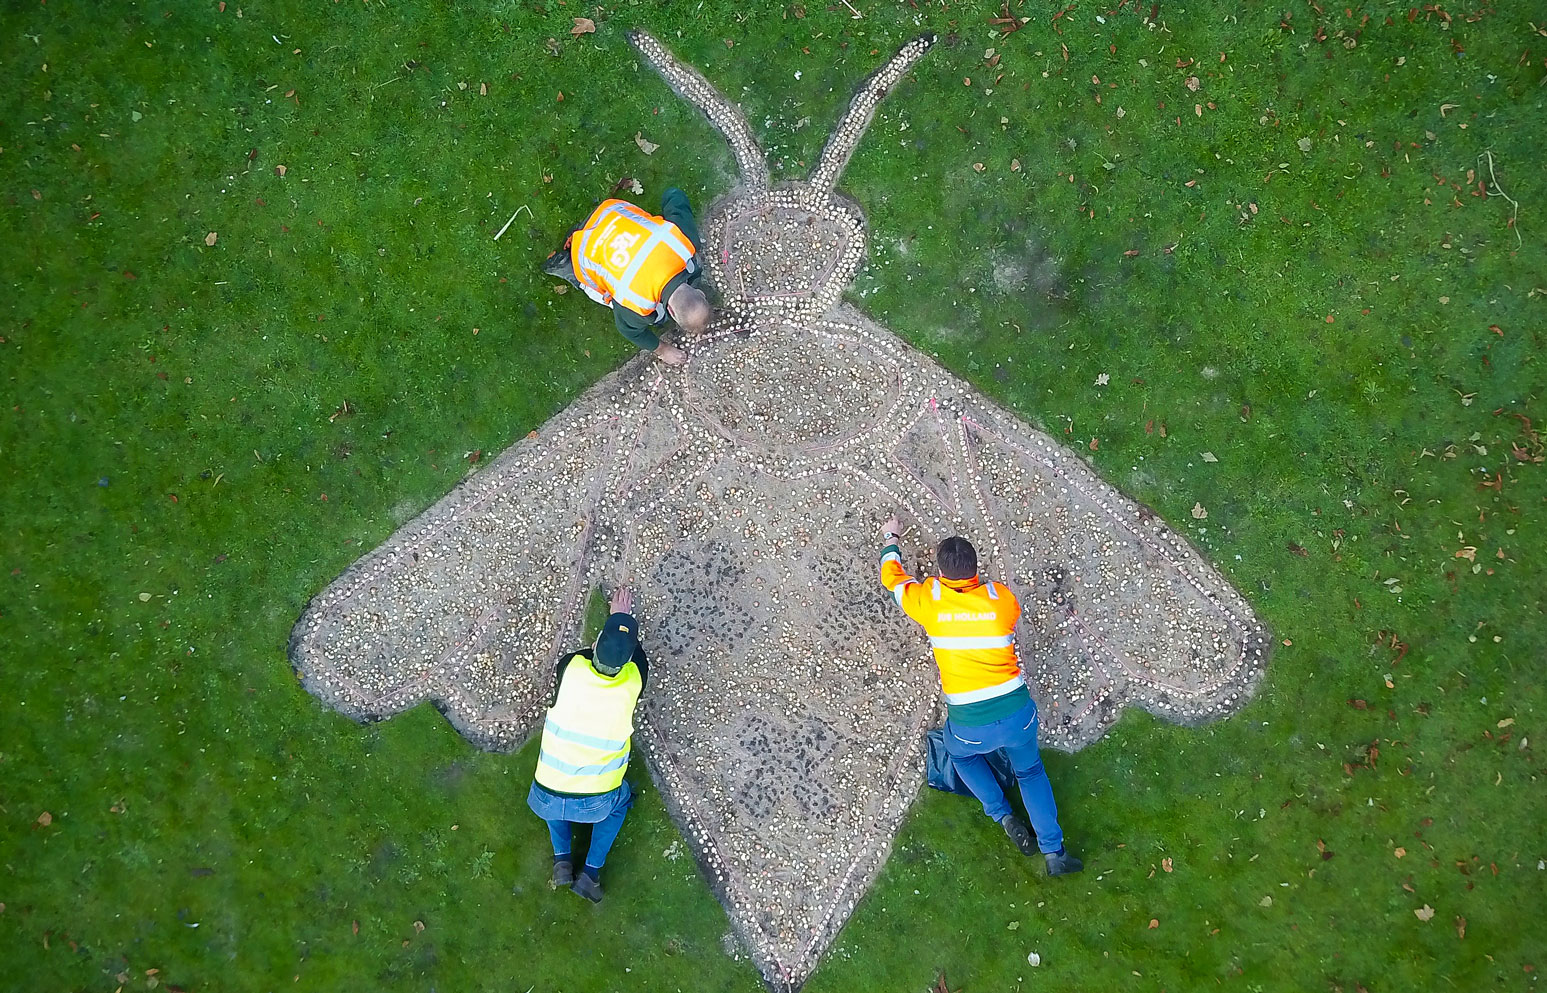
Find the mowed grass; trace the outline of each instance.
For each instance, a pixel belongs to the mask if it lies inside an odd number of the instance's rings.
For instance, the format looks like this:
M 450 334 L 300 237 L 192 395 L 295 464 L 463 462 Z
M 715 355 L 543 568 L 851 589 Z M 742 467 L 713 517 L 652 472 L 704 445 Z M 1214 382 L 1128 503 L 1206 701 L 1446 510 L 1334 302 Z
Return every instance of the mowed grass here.
M 1543 785 L 1544 376 L 1546 42 L 1525 9 L 1187 7 L 1013 11 L 1031 20 L 1004 37 L 994 4 L 807 6 L 307 3 L 93 4 L 54 0 L 0 12 L 0 202 L 7 244 L 0 254 L 0 571 L 0 943 L 5 987 L 28 989 L 700 990 L 760 988 L 649 783 L 611 860 L 601 908 L 546 890 L 547 835 L 522 803 L 535 756 L 476 753 L 430 707 L 366 728 L 324 711 L 296 685 L 284 654 L 289 629 L 308 597 L 491 455 L 539 424 L 631 353 L 602 310 L 555 292 L 535 267 L 568 225 L 627 175 L 641 180 L 647 205 L 675 182 L 701 207 L 735 181 L 724 144 L 629 51 L 623 30 L 650 28 L 744 107 L 779 173 L 803 175 L 856 83 L 910 36 L 933 29 L 942 42 L 886 102 L 842 183 L 871 219 L 871 256 L 852 297 L 877 319 L 1089 457 L 1104 476 L 1169 519 L 1234 579 L 1281 642 L 1256 701 L 1230 722 L 1187 730 L 1131 712 L 1095 747 L 1046 759 L 1084 876 L 1047 881 L 968 800 L 922 795 L 883 874 L 808 987 L 813 990 L 923 990 L 944 970 L 953 990 L 1534 990 L 1547 963 L 1547 792 Z

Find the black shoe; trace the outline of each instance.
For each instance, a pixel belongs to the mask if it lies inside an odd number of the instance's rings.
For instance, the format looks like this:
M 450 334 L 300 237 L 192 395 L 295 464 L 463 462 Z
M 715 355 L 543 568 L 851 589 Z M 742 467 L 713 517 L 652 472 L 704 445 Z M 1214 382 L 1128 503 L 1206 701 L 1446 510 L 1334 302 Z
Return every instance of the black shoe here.
M 1006 816 L 999 821 L 1001 825 L 1010 839 L 1024 855 L 1034 854 L 1037 850 L 1032 836 L 1027 826 L 1011 814 Z
M 603 898 L 603 891 L 598 879 L 583 870 L 574 880 L 572 888 L 575 893 L 595 903 L 600 903 Z
M 541 268 L 544 273 L 561 278 L 567 278 L 573 277 L 572 260 L 569 248 L 562 248 L 549 254 Z
M 1056 876 L 1077 873 L 1083 870 L 1083 863 L 1080 859 L 1061 850 L 1055 853 L 1047 853 L 1046 857 L 1048 876 Z
M 567 860 L 554 860 L 551 881 L 551 887 L 555 889 L 570 886 L 574 880 L 572 863 Z

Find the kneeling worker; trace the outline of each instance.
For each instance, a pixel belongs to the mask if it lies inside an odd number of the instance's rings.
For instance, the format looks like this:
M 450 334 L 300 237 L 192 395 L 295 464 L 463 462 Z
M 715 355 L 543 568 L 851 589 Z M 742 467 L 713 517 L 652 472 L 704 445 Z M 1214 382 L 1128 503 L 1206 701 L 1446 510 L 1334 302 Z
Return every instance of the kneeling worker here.
M 619 199 L 606 199 L 544 264 L 543 271 L 569 281 L 596 302 L 611 307 L 619 332 L 643 350 L 652 351 L 669 365 L 683 364 L 688 356 L 678 347 L 662 340 L 652 328 L 670 319 L 691 335 L 706 330 L 712 313 L 706 296 L 696 285 L 703 271 L 697 257 L 699 233 L 685 192 L 672 186 L 662 196 L 662 216 L 652 215 L 640 207 Z
M 904 611 L 926 629 L 934 652 L 949 713 L 943 741 L 958 773 L 991 818 L 997 821 L 1024 855 L 1035 851 L 1027 826 L 1016 818 L 984 755 L 1002 748 L 1009 758 L 1050 876 L 1081 871 L 1083 862 L 1065 851 L 1054 798 L 1037 746 L 1038 710 L 1025 684 L 1015 648 L 1014 630 L 1022 609 L 1009 588 L 978 576 L 976 551 L 964 537 L 949 537 L 940 543 L 935 554 L 941 575 L 920 582 L 907 575 L 901 563 L 898 519 L 894 516 L 882 526 L 881 581 Z
M 530 808 L 548 824 L 553 848 L 552 886 L 572 886 L 574 892 L 594 902 L 601 902 L 600 871 L 632 803 L 632 790 L 624 777 L 630 753 L 634 710 L 647 678 L 648 664 L 638 640 L 630 590 L 622 588 L 613 598 L 610 613 L 592 648 L 571 652 L 559 660 L 553 704 L 548 708 L 534 780 L 527 801 Z M 574 874 L 571 822 L 593 824 L 590 843 L 580 874 Z

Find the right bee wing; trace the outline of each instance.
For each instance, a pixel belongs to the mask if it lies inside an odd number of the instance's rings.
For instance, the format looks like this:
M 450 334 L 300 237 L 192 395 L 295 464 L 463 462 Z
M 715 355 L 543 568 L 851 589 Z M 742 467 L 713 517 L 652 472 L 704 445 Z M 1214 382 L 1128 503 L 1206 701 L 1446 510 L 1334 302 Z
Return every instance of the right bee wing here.
M 1043 704 L 1043 723 L 1051 744 L 1071 751 L 1099 737 L 1129 702 L 1177 723 L 1194 724 L 1231 715 L 1248 701 L 1268 658 L 1269 635 L 1245 600 L 1200 554 L 1158 516 L 1120 493 L 1062 445 L 981 398 L 964 394 L 953 417 L 962 496 L 983 523 L 985 575 L 1001 574 L 1020 591 L 1024 610 L 1019 643 L 1031 686 Z

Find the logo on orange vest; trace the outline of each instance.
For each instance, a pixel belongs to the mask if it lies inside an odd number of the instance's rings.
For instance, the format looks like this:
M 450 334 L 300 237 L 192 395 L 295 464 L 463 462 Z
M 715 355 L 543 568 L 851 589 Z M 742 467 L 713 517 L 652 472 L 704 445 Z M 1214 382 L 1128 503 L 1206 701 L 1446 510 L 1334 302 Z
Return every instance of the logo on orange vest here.
M 993 620 L 997 618 L 997 612 L 942 612 L 937 615 L 937 621 L 970 621 Z

